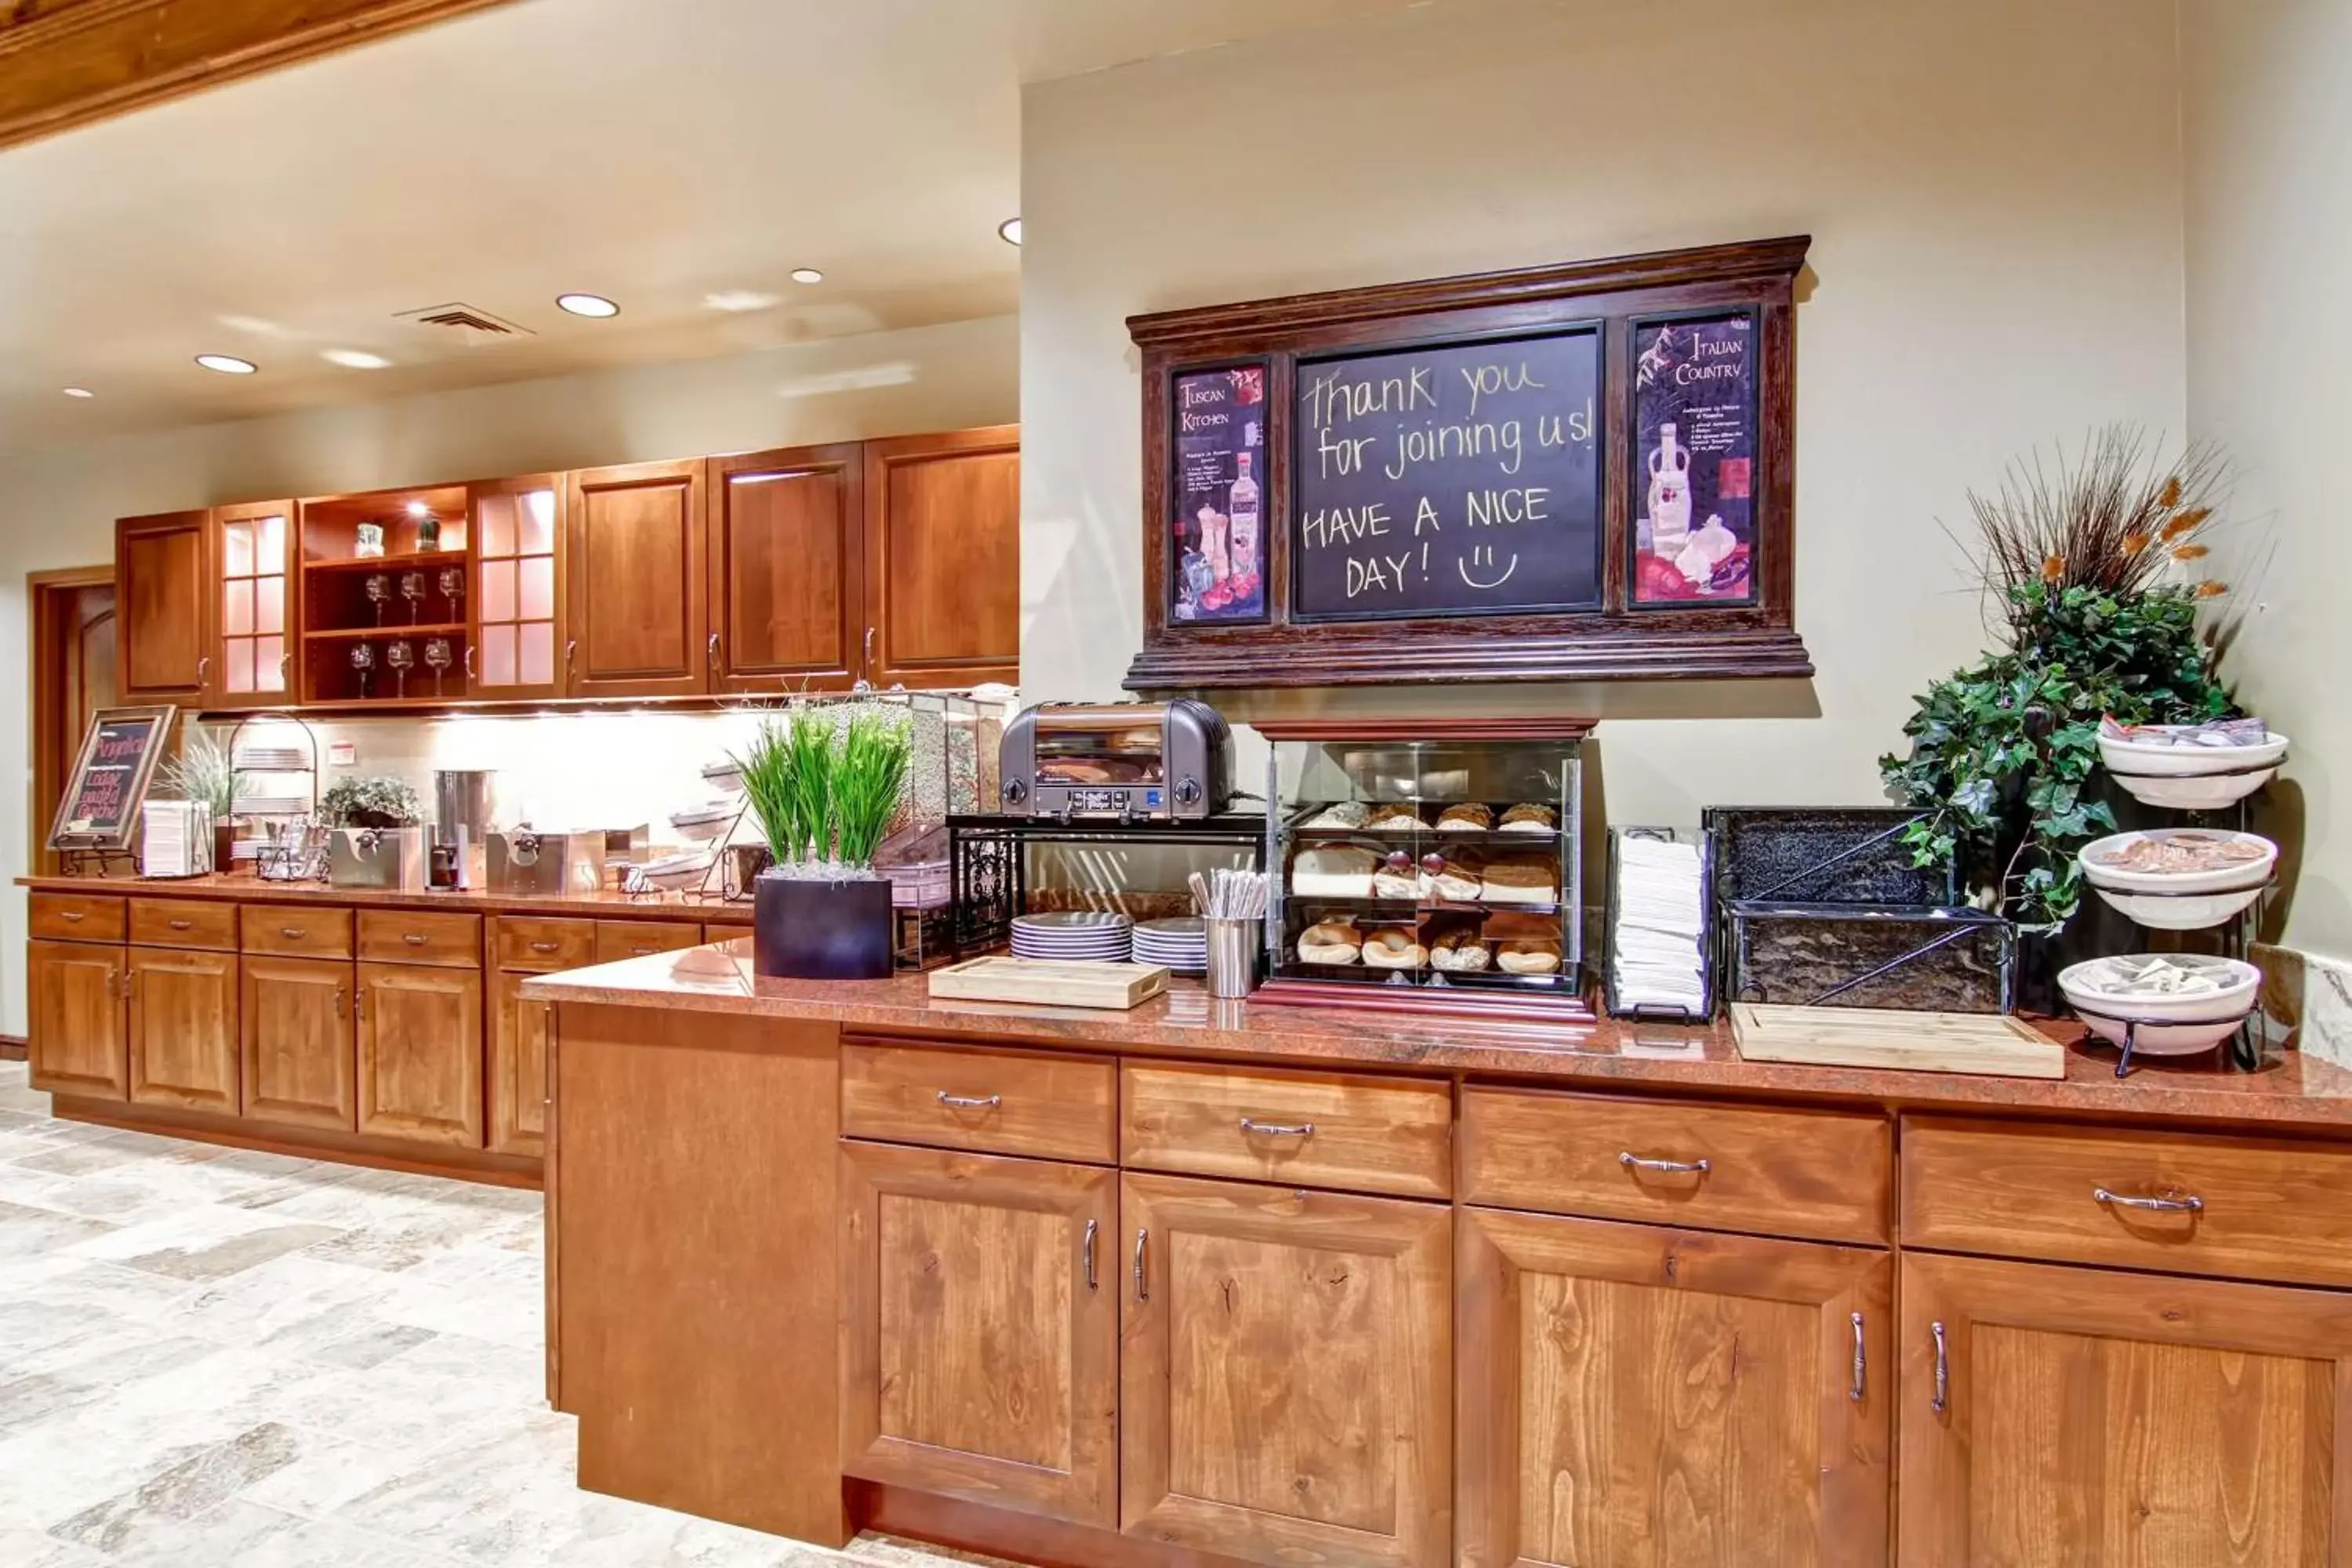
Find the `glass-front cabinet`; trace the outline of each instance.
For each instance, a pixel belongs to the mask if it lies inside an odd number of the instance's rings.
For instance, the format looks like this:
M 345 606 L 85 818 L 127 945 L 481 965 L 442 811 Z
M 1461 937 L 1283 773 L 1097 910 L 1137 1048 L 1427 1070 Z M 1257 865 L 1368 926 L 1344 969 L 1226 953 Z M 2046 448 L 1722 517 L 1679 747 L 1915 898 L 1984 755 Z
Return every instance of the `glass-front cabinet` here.
M 1395 1010 L 1591 1018 L 1584 997 L 1581 743 L 1591 726 L 1582 721 L 1319 721 L 1258 724 L 1268 742 L 1269 861 L 1278 880 L 1268 928 L 1270 977 L 1264 998 L 1359 1005 Z
M 209 672 L 208 697 L 226 707 L 283 700 L 289 691 L 291 668 L 288 551 L 292 508 L 283 502 L 222 508 L 217 510 L 219 670 Z

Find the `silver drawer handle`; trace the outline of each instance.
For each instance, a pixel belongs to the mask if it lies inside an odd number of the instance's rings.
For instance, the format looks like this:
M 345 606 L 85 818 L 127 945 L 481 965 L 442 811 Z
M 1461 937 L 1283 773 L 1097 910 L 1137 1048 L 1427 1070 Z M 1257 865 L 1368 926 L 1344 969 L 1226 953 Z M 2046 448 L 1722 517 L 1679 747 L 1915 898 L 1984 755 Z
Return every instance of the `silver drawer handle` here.
M 942 1090 L 938 1092 L 937 1098 L 940 1104 L 955 1109 L 995 1109 L 1001 1107 L 1002 1096 L 994 1094 L 979 1097 L 957 1095 Z
M 85 920 L 85 913 L 81 911 L 65 910 L 59 912 L 61 919 L 69 923 L 78 923 Z
M 300 940 L 308 936 L 306 928 L 281 927 L 280 934 L 283 939 L 289 940 Z
M 1949 1406 L 1949 1369 L 1946 1325 L 1939 1321 L 1930 1324 L 1934 1346 L 1934 1375 L 1931 1410 L 1938 1415 L 1947 1412 Z
M 2192 1194 L 2138 1196 L 2116 1194 L 2103 1187 L 2094 1187 L 2094 1199 L 2100 1204 L 2145 1211 L 2176 1213 L 2201 1213 L 2205 1206 L 2201 1197 Z
M 1087 1289 L 1090 1291 L 1097 1289 L 1097 1243 L 1098 1232 L 1098 1221 L 1089 1218 L 1085 1226 L 1082 1244 L 1084 1277 Z
M 1309 1137 L 1316 1131 L 1315 1124 L 1311 1122 L 1289 1125 L 1256 1121 L 1246 1115 L 1239 1119 L 1239 1129 L 1245 1133 L 1256 1133 L 1277 1137 Z
M 1706 1175 L 1711 1172 L 1711 1162 L 1704 1157 L 1693 1163 L 1638 1156 L 1630 1152 L 1621 1152 L 1618 1156 L 1621 1166 L 1632 1171 L 1636 1169 L 1665 1173 Z
M 535 941 L 530 943 L 530 951 L 544 953 L 554 953 L 560 951 L 562 944 L 555 942 Z
M 1866 1376 L 1866 1364 L 1864 1314 L 1856 1311 L 1850 1314 L 1853 1341 L 1851 1379 L 1849 1399 L 1859 1404 L 1864 1397 Z
M 1147 1261 L 1148 1228 L 1139 1227 L 1136 1232 L 1132 1265 L 1132 1271 L 1135 1298 L 1139 1302 L 1149 1302 Z
M 420 947 L 427 944 L 428 939 L 425 935 L 415 933 L 404 933 L 402 940 L 408 945 Z
M 168 928 L 176 931 L 185 931 L 193 929 L 193 921 L 185 919 L 172 919 L 167 921 Z

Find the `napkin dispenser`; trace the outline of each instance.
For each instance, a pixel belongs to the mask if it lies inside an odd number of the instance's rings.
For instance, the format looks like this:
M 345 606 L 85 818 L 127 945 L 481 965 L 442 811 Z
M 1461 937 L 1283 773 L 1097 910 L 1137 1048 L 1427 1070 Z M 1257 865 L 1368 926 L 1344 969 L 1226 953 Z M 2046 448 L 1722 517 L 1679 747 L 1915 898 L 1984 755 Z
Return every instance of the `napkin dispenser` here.
M 596 892 L 604 886 L 607 840 L 605 831 L 541 832 L 526 826 L 490 833 L 488 840 L 488 881 L 492 892 L 561 895 Z

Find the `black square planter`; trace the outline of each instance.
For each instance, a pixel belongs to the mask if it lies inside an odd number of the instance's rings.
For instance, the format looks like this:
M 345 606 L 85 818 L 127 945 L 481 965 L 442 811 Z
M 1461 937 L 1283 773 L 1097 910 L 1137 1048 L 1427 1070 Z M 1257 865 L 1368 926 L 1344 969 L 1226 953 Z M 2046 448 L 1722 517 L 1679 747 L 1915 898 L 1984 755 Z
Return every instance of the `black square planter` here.
M 893 973 L 892 884 L 884 879 L 848 880 L 795 879 L 771 872 L 762 873 L 755 881 L 754 973 L 761 976 L 834 980 L 881 979 Z

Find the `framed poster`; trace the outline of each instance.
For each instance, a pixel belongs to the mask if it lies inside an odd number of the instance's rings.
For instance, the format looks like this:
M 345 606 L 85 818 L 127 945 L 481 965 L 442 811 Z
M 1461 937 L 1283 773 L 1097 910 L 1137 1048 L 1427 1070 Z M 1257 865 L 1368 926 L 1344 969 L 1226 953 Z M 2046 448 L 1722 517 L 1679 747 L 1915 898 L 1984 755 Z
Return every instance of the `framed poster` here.
M 1632 322 L 1633 374 L 1628 607 L 1747 605 L 1756 602 L 1758 574 L 1757 498 L 1760 489 L 1758 386 L 1760 332 L 1756 310 L 1735 310 L 1637 318 Z
M 1171 470 L 1167 530 L 1171 593 L 1167 612 L 1171 625 L 1262 622 L 1267 612 L 1267 551 L 1265 494 L 1269 475 L 1265 460 L 1268 367 L 1263 360 L 1224 366 L 1181 370 L 1171 375 L 1169 396 Z
M 168 706 L 102 709 L 94 713 L 68 779 L 46 846 L 52 850 L 98 849 L 119 852 L 131 850 L 141 805 L 173 729 L 177 709 Z

